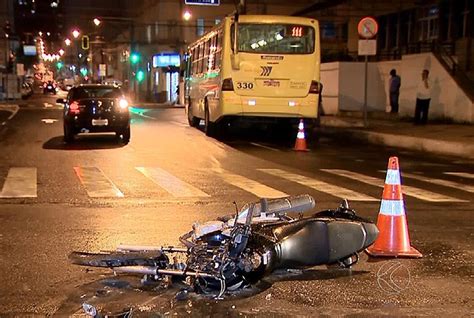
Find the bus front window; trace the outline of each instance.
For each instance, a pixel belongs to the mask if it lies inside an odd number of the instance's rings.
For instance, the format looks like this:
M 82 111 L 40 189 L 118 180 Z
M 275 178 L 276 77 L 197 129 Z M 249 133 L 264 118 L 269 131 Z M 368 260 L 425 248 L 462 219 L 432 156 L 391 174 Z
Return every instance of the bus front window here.
M 281 24 L 260 24 L 238 23 L 238 52 L 273 54 L 310 54 L 314 52 L 315 48 L 315 33 L 313 27 L 301 25 Z

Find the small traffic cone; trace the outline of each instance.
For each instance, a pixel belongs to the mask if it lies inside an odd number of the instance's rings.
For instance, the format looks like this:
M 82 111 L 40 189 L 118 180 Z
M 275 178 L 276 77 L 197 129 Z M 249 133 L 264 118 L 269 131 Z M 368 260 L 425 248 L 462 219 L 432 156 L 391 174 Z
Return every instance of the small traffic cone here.
M 295 143 L 294 150 L 297 151 L 309 151 L 307 148 L 306 140 L 305 139 L 304 124 L 303 119 L 300 119 L 299 125 L 298 126 L 298 130 L 297 137 Z
M 417 250 L 411 246 L 410 242 L 401 186 L 398 157 L 389 157 L 388 168 L 378 217 L 377 224 L 379 231 L 378 237 L 372 246 L 368 247 L 365 251 L 371 256 L 398 257 L 406 257 L 421 258 L 422 254 Z

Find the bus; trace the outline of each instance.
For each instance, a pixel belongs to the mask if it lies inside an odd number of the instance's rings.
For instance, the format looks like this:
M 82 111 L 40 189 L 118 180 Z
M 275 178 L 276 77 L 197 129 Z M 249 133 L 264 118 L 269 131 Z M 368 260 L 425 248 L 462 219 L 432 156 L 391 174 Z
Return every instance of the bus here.
M 186 58 L 185 81 L 185 109 L 189 125 L 195 127 L 203 120 L 206 135 L 218 138 L 231 123 L 238 121 L 261 122 L 275 124 L 280 129 L 291 129 L 296 126 L 300 119 L 304 119 L 306 127 L 314 125 L 317 121 L 322 86 L 320 82 L 320 54 L 319 23 L 315 19 L 299 17 L 263 15 L 235 15 L 224 18 L 222 22 L 189 46 Z

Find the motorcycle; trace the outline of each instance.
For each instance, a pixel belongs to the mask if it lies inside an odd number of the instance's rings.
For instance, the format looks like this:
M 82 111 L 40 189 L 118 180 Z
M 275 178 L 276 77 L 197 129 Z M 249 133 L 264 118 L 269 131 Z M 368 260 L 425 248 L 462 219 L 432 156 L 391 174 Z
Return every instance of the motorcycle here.
M 164 247 L 120 245 L 116 251 L 96 253 L 80 252 L 72 252 L 69 257 L 72 263 L 77 265 L 109 268 L 115 273 L 134 274 L 143 276 L 142 282 L 160 282 L 169 284 L 177 280 L 183 282 L 196 292 L 221 297 L 228 291 L 234 291 L 255 283 L 277 269 L 303 269 L 319 265 L 338 265 L 343 268 L 349 268 L 359 260 L 358 253 L 373 244 L 379 232 L 375 224 L 358 216 L 345 199 L 337 209 L 320 211 L 308 217 L 303 214 L 315 207 L 315 199 L 309 195 L 297 196 L 273 199 L 265 199 L 247 204 L 235 214 L 201 224 L 194 223 L 192 230 L 180 237 L 183 247 Z

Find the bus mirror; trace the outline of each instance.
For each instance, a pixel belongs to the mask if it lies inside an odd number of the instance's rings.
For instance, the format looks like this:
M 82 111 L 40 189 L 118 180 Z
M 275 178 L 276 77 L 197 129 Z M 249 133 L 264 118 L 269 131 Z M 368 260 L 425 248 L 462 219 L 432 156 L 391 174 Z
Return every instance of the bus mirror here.
M 232 69 L 237 70 L 241 69 L 240 68 L 240 55 L 237 53 L 232 53 L 231 56 L 231 61 Z

